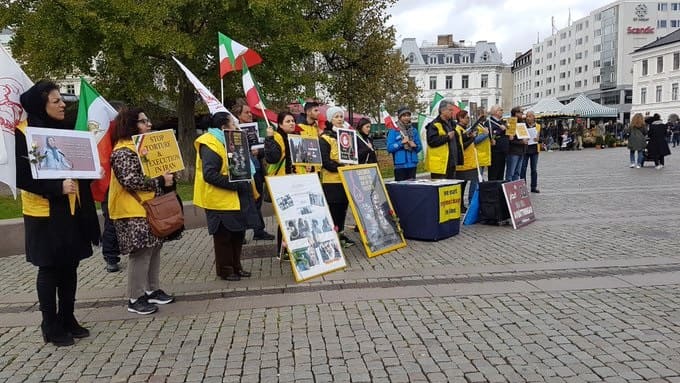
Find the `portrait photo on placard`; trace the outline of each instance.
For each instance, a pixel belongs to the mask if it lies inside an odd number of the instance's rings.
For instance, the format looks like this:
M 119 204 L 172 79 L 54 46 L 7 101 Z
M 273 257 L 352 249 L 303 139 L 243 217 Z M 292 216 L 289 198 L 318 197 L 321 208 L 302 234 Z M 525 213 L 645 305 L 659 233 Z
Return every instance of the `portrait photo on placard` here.
M 101 177 L 99 156 L 93 134 L 88 131 L 26 127 L 26 137 L 32 174 L 35 179 L 53 179 L 72 178 L 97 179 Z

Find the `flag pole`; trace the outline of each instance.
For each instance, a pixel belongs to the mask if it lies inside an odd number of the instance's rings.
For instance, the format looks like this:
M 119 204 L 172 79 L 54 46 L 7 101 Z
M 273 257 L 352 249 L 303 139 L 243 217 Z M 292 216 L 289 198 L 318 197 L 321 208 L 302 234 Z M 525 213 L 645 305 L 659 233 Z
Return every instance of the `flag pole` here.
M 224 89 L 223 78 L 220 79 L 221 91 L 221 102 L 224 106 Z

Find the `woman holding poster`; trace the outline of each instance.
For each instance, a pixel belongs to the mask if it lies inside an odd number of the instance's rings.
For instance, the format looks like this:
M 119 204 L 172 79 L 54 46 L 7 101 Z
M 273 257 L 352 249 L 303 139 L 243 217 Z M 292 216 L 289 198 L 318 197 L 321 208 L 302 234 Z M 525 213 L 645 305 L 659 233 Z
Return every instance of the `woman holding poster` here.
M 357 125 L 357 136 L 358 152 L 359 164 L 364 164 L 377 163 L 377 157 L 372 138 L 369 137 L 371 126 L 371 122 L 366 118 L 361 118 Z
M 197 152 L 193 203 L 205 210 L 209 235 L 213 236 L 214 245 L 216 274 L 222 279 L 230 281 L 238 281 L 243 277 L 250 277 L 251 273 L 244 270 L 241 264 L 242 244 L 246 229 L 255 228 L 259 225 L 259 219 L 253 196 L 253 182 L 244 182 L 230 181 L 224 130 L 234 130 L 235 126 L 230 114 L 223 112 L 213 114 L 209 130 L 193 142 Z
M 344 113 L 342 109 L 338 107 L 329 107 L 326 112 L 327 119 L 326 128 L 321 136 L 319 141 L 322 160 L 321 178 L 323 190 L 328 203 L 330 212 L 337 230 L 340 241 L 344 248 L 352 246 L 356 243 L 347 237 L 343 232 L 345 219 L 349 203 L 342 184 L 341 178 L 338 172 L 338 167 L 343 166 L 339 161 L 339 156 L 336 132 L 338 128 L 343 128 L 344 122 Z
M 24 128 L 16 128 L 16 186 L 22 190 L 21 194 L 26 242 L 26 260 L 39 268 L 36 286 L 42 320 L 41 328 L 44 341 L 59 346 L 68 346 L 74 344 L 74 338 L 89 337 L 89 331 L 78 323 L 74 315 L 74 307 L 77 283 L 77 269 L 80 261 L 92 255 L 92 244 L 98 244 L 100 235 L 98 219 L 88 180 L 56 179 L 33 179 L 31 169 L 37 163 L 30 163 Z M 59 88 L 54 82 L 41 80 L 21 95 L 20 101 L 28 116 L 28 126 L 61 129 L 73 129 L 64 125 L 65 104 L 60 95 Z M 38 147 L 37 143 L 31 148 L 34 157 Z
M 275 130 L 269 125 L 267 129 L 267 136 L 265 140 L 264 147 L 265 159 L 268 163 L 267 172 L 267 176 L 277 176 L 295 173 L 297 168 L 292 165 L 288 138 L 288 134 L 294 133 L 296 129 L 295 116 L 289 112 L 279 112 L 277 119 L 278 128 Z M 282 234 L 281 229 L 278 228 L 276 240 L 277 242 L 277 256 L 281 254 Z
M 162 291 L 159 286 L 160 262 L 160 254 L 164 239 L 155 236 L 151 231 L 146 211 L 141 203 L 175 189 L 174 175 L 169 172 L 154 178 L 149 178 L 144 175 L 141 163 L 131 136 L 149 132 L 152 127 L 151 121 L 141 108 L 131 108 L 122 114 L 115 132 L 115 144 L 111 157 L 111 177 L 108 204 L 109 214 L 114 224 L 121 254 L 129 254 L 127 295 L 129 299 L 127 307 L 128 312 L 146 315 L 157 311 L 157 304 L 170 304 L 176 299 Z

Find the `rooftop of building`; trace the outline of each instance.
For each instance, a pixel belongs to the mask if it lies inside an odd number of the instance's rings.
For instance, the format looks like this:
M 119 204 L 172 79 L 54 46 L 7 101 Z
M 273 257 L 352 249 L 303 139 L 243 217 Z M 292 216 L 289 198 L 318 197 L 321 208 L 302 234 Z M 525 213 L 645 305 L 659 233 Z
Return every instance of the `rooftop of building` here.
M 481 63 L 494 64 L 502 64 L 502 56 L 497 48 L 495 43 L 484 40 L 478 41 L 474 43 L 463 40 L 454 41 L 452 34 L 447 35 L 438 35 L 436 44 L 424 41 L 419 47 L 415 38 L 406 38 L 402 40 L 402 44 L 399 49 L 405 58 L 411 57 L 409 60 L 412 65 L 426 65 L 423 55 L 435 53 L 444 54 L 448 53 L 455 54 L 469 54 L 472 60 L 461 64 L 477 64 Z M 461 62 L 456 62 L 453 64 L 458 64 Z M 450 65 L 451 63 L 445 64 Z
M 659 38 L 641 47 L 634 51 L 635 53 L 666 45 L 678 42 L 680 41 L 680 29 L 677 30 Z

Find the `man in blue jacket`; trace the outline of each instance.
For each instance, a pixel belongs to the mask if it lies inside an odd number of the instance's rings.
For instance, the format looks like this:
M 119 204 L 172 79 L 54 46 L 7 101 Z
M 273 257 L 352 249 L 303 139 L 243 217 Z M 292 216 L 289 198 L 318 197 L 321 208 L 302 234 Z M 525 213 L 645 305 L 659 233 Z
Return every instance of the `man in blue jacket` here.
M 406 107 L 400 107 L 398 113 L 397 130 L 390 129 L 387 136 L 387 151 L 393 155 L 395 180 L 398 181 L 411 179 L 415 179 L 418 162 L 418 153 L 422 150 L 422 146 L 417 129 L 412 126 L 411 121 L 411 111 Z

